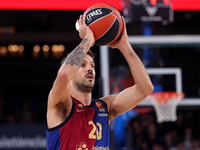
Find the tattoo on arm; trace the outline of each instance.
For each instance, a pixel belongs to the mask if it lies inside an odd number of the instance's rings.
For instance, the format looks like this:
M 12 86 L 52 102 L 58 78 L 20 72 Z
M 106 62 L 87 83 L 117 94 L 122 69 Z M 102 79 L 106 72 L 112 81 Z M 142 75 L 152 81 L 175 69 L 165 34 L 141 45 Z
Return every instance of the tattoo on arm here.
M 85 43 L 85 42 L 90 40 L 86 39 L 83 39 L 81 43 Z
M 81 44 L 87 42 L 85 41 L 90 41 L 87 39 L 83 39 L 82 41 L 73 51 L 68 57 L 65 61 L 66 66 L 67 65 L 70 64 L 72 66 L 74 65 L 80 67 L 83 59 L 85 56 L 85 54 L 83 50 L 84 50 L 84 47 L 81 47 Z
M 85 55 L 85 53 L 83 51 L 84 48 L 79 46 L 75 48 L 73 52 L 70 54 L 66 60 L 66 65 L 70 64 L 71 66 L 75 65 L 80 67 L 82 61 Z

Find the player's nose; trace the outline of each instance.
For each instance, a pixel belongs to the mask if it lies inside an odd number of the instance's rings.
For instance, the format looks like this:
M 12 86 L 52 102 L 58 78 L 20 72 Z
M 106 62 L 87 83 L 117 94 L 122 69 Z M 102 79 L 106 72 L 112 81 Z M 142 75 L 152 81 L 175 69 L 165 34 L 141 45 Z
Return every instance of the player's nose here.
M 93 73 L 93 69 L 94 68 L 90 67 L 88 68 L 88 72 Z

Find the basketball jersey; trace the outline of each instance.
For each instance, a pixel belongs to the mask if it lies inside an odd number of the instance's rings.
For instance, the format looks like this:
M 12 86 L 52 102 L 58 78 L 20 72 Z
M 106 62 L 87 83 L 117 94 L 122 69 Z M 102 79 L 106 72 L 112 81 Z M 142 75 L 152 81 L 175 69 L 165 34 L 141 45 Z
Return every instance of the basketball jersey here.
M 92 100 L 90 105 L 89 106 L 85 106 L 79 101 L 72 97 L 73 102 L 72 109 L 69 115 L 65 121 L 61 124 L 53 128 L 48 129 L 46 130 L 47 146 L 47 150 L 109 150 L 109 134 L 108 115 L 107 106 L 105 102 L 99 99 L 97 100 Z

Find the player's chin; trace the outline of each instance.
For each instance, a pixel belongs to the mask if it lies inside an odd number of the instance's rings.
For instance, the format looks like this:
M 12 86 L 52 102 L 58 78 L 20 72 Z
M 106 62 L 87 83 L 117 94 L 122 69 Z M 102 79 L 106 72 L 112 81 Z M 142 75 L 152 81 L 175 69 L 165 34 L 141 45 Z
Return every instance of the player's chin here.
M 94 87 L 94 80 L 92 81 L 90 80 L 87 85 L 90 87 Z

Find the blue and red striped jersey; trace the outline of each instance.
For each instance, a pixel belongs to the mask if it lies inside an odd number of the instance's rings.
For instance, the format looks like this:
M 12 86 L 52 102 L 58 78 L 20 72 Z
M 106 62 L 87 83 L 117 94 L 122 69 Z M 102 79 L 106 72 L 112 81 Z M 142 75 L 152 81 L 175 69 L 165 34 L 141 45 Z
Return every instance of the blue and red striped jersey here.
M 73 103 L 72 108 L 70 114 L 65 121 L 61 124 L 53 128 L 47 128 L 46 132 L 47 144 L 47 150 L 93 150 L 98 149 L 109 150 L 109 132 L 108 113 L 107 106 L 105 102 L 99 99 L 97 100 L 92 99 L 91 103 L 89 106 L 85 106 L 79 101 L 72 97 Z

